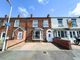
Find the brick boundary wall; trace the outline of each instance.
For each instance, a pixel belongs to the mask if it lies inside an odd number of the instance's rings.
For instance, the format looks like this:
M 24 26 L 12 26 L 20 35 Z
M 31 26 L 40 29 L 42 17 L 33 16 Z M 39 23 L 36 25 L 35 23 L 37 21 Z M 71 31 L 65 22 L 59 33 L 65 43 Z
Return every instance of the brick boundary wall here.
M 25 42 L 26 38 L 26 31 L 24 31 L 23 35 L 23 39 L 21 40 L 14 39 L 16 40 L 12 39 L 14 40 L 7 40 L 7 42 L 6 47 L 9 48 L 16 45 L 20 43 Z

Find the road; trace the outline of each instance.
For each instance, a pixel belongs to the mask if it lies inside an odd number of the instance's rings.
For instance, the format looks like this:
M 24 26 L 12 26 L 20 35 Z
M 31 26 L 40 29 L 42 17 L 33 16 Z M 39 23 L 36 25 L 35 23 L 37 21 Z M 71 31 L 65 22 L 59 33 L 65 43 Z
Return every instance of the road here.
M 7 51 L 7 52 L 0 54 L 0 60 L 73 60 L 74 55 L 70 52 L 72 51 Z
M 80 60 L 80 50 L 79 49 L 75 50 L 61 50 L 59 49 L 55 46 L 50 43 L 27 43 L 23 45 L 24 46 L 19 47 L 14 50 L 15 49 L 10 50 L 12 49 L 7 50 L 6 52 L 0 53 L 0 60 Z

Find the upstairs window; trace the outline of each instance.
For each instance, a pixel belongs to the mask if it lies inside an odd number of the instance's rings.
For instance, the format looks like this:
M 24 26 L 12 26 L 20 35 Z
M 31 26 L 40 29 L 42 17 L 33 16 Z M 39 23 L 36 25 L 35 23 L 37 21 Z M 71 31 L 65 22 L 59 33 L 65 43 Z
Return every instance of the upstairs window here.
M 58 19 L 58 26 L 61 27 L 63 26 L 63 19 Z
M 43 27 L 49 27 L 48 24 L 48 20 L 43 20 Z
M 38 20 L 33 20 L 33 27 L 38 27 Z
M 76 27 L 77 26 L 76 21 L 76 19 L 72 19 L 72 27 Z
M 15 20 L 14 25 L 14 27 L 19 27 L 20 21 L 19 20 Z

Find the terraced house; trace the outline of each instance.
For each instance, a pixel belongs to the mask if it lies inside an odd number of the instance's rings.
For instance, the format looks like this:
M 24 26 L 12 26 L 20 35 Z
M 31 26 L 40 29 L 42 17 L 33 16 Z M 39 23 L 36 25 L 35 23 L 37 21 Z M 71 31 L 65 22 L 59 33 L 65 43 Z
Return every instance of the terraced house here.
M 73 44 L 73 41 L 76 39 L 74 38 L 75 36 L 78 37 L 80 36 L 80 17 L 52 17 L 51 20 L 52 23 L 50 24 L 53 26 L 51 26 L 53 30 L 54 37 L 59 37 L 64 38 L 71 41 Z
M 17 16 L 19 17 L 11 17 L 10 22 L 11 24 L 8 31 L 7 39 L 10 40 L 16 40 L 23 41 L 21 40 L 30 41 L 46 41 L 46 35 L 49 29 L 51 29 L 51 17 L 50 19 L 49 15 L 46 17 L 34 17 L 33 18 L 32 13 L 30 17 L 27 17 L 23 18 L 25 17 L 20 17 L 20 15 Z M 1 16 L 0 21 L 0 34 L 2 40 L 5 36 L 5 31 L 6 29 L 5 22 L 7 22 L 8 18 L 7 14 L 6 16 L 2 18 Z
M 33 18 L 32 13 L 30 17 L 21 17 L 19 14 L 18 17 L 11 17 L 10 22 L 11 24 L 9 28 L 7 38 L 8 40 L 12 40 L 23 41 L 23 40 L 28 41 L 53 41 L 51 40 L 55 37 L 59 37 L 64 39 L 69 40 L 73 43 L 73 41 L 76 39 L 74 38 L 75 36 L 79 37 L 80 35 L 80 17 L 50 17 L 48 14 L 47 17 L 34 17 Z M 5 36 L 5 31 L 6 29 L 5 22 L 7 22 L 8 18 L 8 16 L 4 16 L 6 17 L 1 17 L 0 20 L 0 35 L 2 40 Z

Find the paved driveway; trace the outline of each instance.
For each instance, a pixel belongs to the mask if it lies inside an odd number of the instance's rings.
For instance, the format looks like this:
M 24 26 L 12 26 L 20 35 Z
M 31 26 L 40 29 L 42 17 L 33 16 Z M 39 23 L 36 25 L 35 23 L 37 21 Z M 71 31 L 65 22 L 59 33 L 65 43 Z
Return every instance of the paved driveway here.
M 15 50 L 13 51 L 18 50 L 22 51 L 20 50 L 24 51 L 22 50 L 29 51 L 27 50 L 32 51 L 40 51 L 49 50 L 49 51 L 53 50 L 51 51 L 56 50 L 61 50 L 53 44 L 51 43 L 39 42 L 28 42 L 26 43 L 22 43 L 24 44 L 17 45 L 8 49 L 9 50 Z
M 60 49 L 56 47 L 56 46 L 51 43 L 38 42 L 33 42 L 35 43 L 27 43 L 22 47 L 18 50 L 24 50 L 35 51 L 48 50 L 60 50 Z

